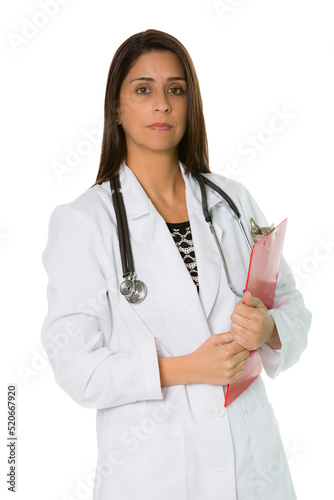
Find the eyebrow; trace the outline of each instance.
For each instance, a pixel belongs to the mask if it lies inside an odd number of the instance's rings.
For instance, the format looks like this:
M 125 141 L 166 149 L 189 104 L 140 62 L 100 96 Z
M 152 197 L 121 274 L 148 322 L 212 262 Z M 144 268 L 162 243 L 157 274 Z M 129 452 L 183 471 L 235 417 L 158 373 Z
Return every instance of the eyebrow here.
M 154 79 L 150 77 L 141 77 L 134 79 L 129 82 L 130 83 L 134 82 L 132 81 L 138 81 L 136 80 L 143 81 L 154 81 Z M 168 83 L 169 82 L 171 81 L 182 80 L 186 82 L 186 79 L 182 77 L 178 76 L 174 76 L 167 78 Z

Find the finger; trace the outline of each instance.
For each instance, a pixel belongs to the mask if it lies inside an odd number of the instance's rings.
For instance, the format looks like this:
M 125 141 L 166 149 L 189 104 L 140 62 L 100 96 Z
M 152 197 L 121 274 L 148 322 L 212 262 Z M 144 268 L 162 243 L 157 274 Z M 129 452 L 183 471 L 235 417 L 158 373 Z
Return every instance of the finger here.
M 236 367 L 238 367 L 241 363 L 246 364 L 247 361 L 249 357 L 249 351 L 245 350 L 244 352 L 241 352 L 235 355 Z M 241 367 L 237 368 L 240 369 L 240 368 Z
M 237 357 L 237 355 L 234 359 L 235 364 L 232 370 L 232 373 L 233 375 L 244 368 L 247 362 L 248 358 L 248 355 L 246 358 L 243 354 L 243 357 L 239 357 L 241 355 L 238 355 L 238 360 Z
M 240 349 L 237 350 L 239 351 L 235 353 L 234 356 L 238 363 L 243 359 L 248 358 L 249 354 L 249 350 L 244 347 L 240 350 Z
M 230 383 L 232 383 L 239 379 L 242 376 L 243 372 L 243 368 L 245 367 L 242 367 L 241 370 L 240 369 L 237 373 L 236 372 L 230 380 Z
M 240 361 L 240 362 L 236 364 L 235 369 L 235 373 L 237 373 L 241 371 L 241 373 L 242 373 L 246 364 L 248 360 L 248 358 L 245 358 Z
M 243 295 L 243 301 L 247 306 L 257 308 L 257 307 L 261 307 L 263 304 L 261 300 L 255 297 L 253 297 L 249 291 L 245 291 Z
M 241 302 L 235 306 L 235 308 L 230 317 L 232 320 L 235 315 L 238 315 L 248 319 L 251 319 L 252 315 L 254 312 L 254 308 Z
M 240 344 L 245 348 L 249 350 L 253 344 L 254 338 L 251 334 L 249 330 L 241 326 L 237 326 L 236 328 L 231 325 L 231 332 L 233 335 L 235 342 L 239 343 Z
M 251 324 L 248 319 L 244 319 L 239 322 L 232 321 L 231 324 L 231 333 L 233 336 L 234 340 L 238 341 L 239 336 L 242 339 L 247 340 L 251 334 L 252 333 Z
M 251 319 L 253 318 L 247 317 L 245 316 L 235 311 L 236 312 L 233 312 L 230 318 L 232 322 L 231 325 L 231 331 L 239 327 L 239 326 L 244 328 L 249 329 L 251 325 Z M 238 330 L 236 330 L 236 333 L 238 333 Z
M 225 332 L 220 334 L 215 334 L 214 333 L 215 337 L 216 344 L 225 343 L 229 343 L 234 341 L 234 338 L 231 332 Z
M 234 341 L 239 344 L 243 346 L 245 348 L 247 345 L 248 347 L 248 340 L 246 334 L 242 335 L 233 331 L 232 332 Z
M 238 355 L 239 353 L 243 353 L 244 356 L 248 356 L 249 351 L 248 350 L 248 349 L 239 343 L 235 341 L 234 343 L 229 346 L 230 350 L 230 352 L 232 352 L 234 356 Z

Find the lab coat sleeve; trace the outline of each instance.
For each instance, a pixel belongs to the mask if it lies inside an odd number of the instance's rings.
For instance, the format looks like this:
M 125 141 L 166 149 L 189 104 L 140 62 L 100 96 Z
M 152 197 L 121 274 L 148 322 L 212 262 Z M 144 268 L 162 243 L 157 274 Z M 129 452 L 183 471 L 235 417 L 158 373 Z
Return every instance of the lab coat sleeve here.
M 307 345 L 307 338 L 312 316 L 310 312 L 305 306 L 303 298 L 301 294 L 297 289 L 293 275 L 283 255 L 282 258 L 278 278 L 273 308 L 269 310 L 269 314 L 273 317 L 282 344 L 281 349 L 275 350 L 264 344 L 258 349 L 264 369 L 270 378 L 275 378 L 278 374 L 294 365 L 300 358 Z M 245 227 L 250 227 L 250 217 L 253 217 L 258 225 L 263 226 L 270 226 L 263 213 L 247 189 L 243 188 L 240 202 L 240 206 L 243 207 L 243 219 L 246 225 Z
M 104 272 L 102 248 L 97 229 L 92 221 L 83 213 L 66 204 L 57 206 L 52 213 L 50 219 L 47 245 L 42 255 L 42 261 L 48 275 L 47 295 L 48 309 L 41 331 L 41 340 L 48 357 L 55 376 L 56 383 L 71 397 L 82 406 L 101 409 L 149 399 L 162 399 L 167 388 L 161 388 L 156 337 L 148 338 L 135 344 L 125 351 L 110 350 L 107 345 L 112 331 L 112 321 L 110 307 L 107 298 L 107 284 Z

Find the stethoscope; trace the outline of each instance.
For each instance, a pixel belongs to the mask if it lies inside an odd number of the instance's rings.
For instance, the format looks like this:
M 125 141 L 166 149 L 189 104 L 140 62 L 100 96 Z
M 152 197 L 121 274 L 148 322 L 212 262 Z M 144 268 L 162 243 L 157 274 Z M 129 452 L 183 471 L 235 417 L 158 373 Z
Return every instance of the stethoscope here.
M 125 279 L 120 286 L 120 293 L 125 296 L 127 301 L 133 304 L 137 304 L 143 301 L 147 294 L 147 287 L 143 282 L 136 279 L 132 250 L 126 213 L 120 182 L 118 174 L 114 178 L 110 179 L 111 193 L 117 221 L 118 234 L 123 276 Z M 242 294 L 238 294 L 232 286 L 225 259 L 221 246 L 219 242 L 208 210 L 207 195 L 205 185 L 206 184 L 223 197 L 229 206 L 232 212 L 230 212 L 237 221 L 246 242 L 249 252 L 251 252 L 252 246 L 248 238 L 241 220 L 240 213 L 232 199 L 218 186 L 207 178 L 198 173 L 193 176 L 198 181 L 201 190 L 202 208 L 205 219 L 208 224 L 216 242 L 219 253 L 221 257 L 228 285 L 232 292 L 238 297 L 242 297 Z

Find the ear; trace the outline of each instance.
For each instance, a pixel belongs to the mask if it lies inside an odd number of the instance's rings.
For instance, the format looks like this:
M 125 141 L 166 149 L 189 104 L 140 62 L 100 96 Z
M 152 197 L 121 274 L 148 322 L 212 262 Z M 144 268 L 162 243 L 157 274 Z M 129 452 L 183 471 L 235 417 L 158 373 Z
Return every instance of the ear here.
M 119 110 L 120 112 L 120 108 L 118 104 L 115 110 L 116 120 L 117 125 L 121 124 L 120 115 Z

